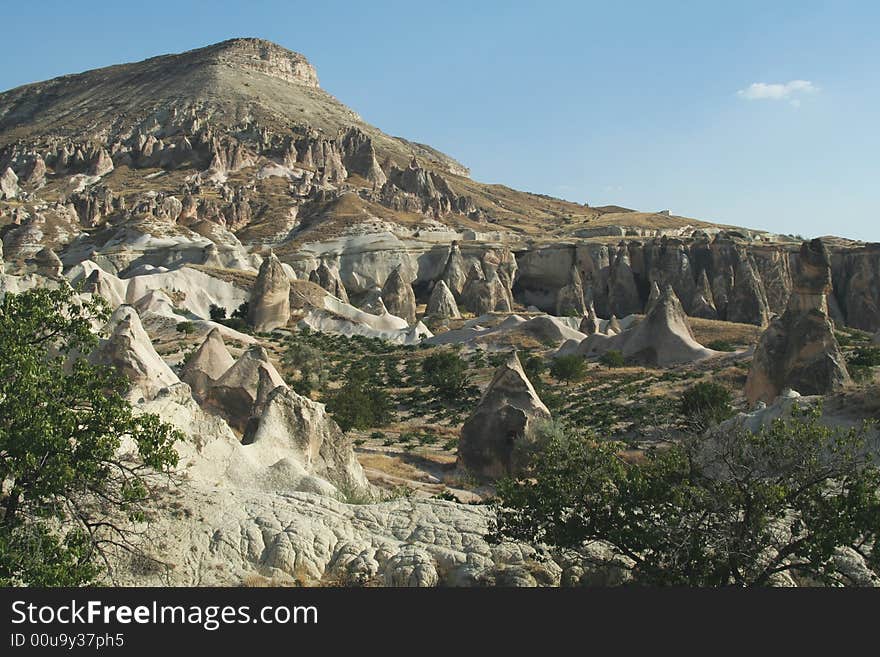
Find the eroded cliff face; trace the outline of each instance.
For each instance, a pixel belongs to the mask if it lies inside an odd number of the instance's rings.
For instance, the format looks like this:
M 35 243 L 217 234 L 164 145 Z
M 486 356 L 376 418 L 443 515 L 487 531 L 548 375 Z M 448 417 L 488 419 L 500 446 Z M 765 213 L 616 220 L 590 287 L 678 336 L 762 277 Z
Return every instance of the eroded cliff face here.
M 712 306 L 717 319 L 765 326 L 773 316 L 784 312 L 792 292 L 792 272 L 798 260 L 798 245 L 757 242 L 741 239 L 722 232 L 712 238 L 698 234 L 691 238 L 666 237 L 649 240 L 623 241 L 616 245 L 566 242 L 529 248 L 516 252 L 519 271 L 513 290 L 517 301 L 553 313 L 559 302 L 559 294 L 570 296 L 571 267 L 579 271 L 586 302 L 593 301 L 599 317 L 622 316 L 646 311 L 652 285 L 671 286 L 689 315 L 704 316 Z M 829 315 L 838 323 L 868 331 L 880 330 L 880 245 L 832 247 L 833 292 L 829 297 Z

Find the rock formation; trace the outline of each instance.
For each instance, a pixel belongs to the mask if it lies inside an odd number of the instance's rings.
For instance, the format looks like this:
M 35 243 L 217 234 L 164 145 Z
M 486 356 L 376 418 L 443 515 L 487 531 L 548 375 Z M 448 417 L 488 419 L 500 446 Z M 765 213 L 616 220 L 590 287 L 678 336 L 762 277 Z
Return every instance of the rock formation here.
M 734 284 L 727 301 L 727 321 L 755 324 L 759 326 L 766 326 L 769 320 L 770 314 L 769 307 L 763 285 L 751 260 L 745 251 L 741 250 L 738 257 L 739 261 L 734 274 Z
M 9 166 L 0 175 L 0 200 L 14 200 L 21 194 L 21 190 L 18 184 L 19 178 Z
M 215 328 L 208 333 L 206 338 L 195 352 L 186 362 L 182 368 L 180 378 L 186 383 L 190 385 L 194 397 L 198 400 L 202 399 L 209 388 L 226 372 L 233 366 L 235 362 L 225 345 L 219 329 Z
M 645 315 L 650 314 L 650 313 L 656 305 L 659 300 L 661 296 L 661 292 L 660 287 L 656 280 L 651 284 L 651 289 L 649 295 L 645 308 Z
M 401 266 L 397 266 L 386 279 L 382 289 L 382 300 L 390 313 L 406 320 L 410 326 L 416 323 L 416 299 L 411 285 L 402 278 Z
M 63 269 L 63 264 L 56 253 L 50 247 L 43 247 L 29 262 L 37 274 L 53 279 L 60 279 Z
M 459 462 L 469 471 L 482 477 L 495 478 L 520 472 L 528 462 L 530 449 L 534 448 L 539 424 L 550 419 L 550 412 L 540 399 L 524 372 L 517 356 L 514 352 L 507 361 L 498 367 L 478 406 L 462 426 L 459 447 Z
M 556 316 L 580 316 L 585 314 L 587 309 L 585 304 L 584 291 L 581 275 L 576 266 L 572 266 L 569 276 L 569 283 L 558 291 L 555 312 Z
M 785 313 L 779 318 L 774 319 L 762 335 L 755 353 L 745 387 L 745 395 L 750 404 L 761 400 L 769 404 L 787 387 L 804 394 L 825 394 L 846 384 L 849 380 L 844 358 L 838 345 L 828 313 L 827 295 L 832 290 L 830 263 L 826 249 L 821 240 L 815 239 L 802 244 L 793 273 L 793 289 Z
M 491 293 L 486 281 L 482 268 L 479 263 L 473 263 L 469 269 L 461 295 L 461 305 L 467 310 L 474 313 L 478 316 L 490 312 L 494 309 L 494 301 L 491 297 Z
M 243 431 L 253 414 L 258 395 L 262 369 L 276 386 L 285 385 L 283 380 L 269 360 L 268 355 L 263 347 L 255 345 L 247 350 L 223 375 L 207 388 L 204 394 L 205 407 L 221 415 L 234 427 Z
M 465 267 L 465 262 L 459 246 L 457 242 L 453 242 L 450 249 L 441 277 L 455 297 L 459 299 L 462 292 L 467 281 L 468 273 Z
M 429 299 L 426 310 L 426 316 L 442 319 L 456 319 L 461 317 L 454 296 L 444 280 L 442 279 L 437 281 Z
M 600 324 L 593 303 L 590 302 L 579 325 L 579 331 L 586 335 L 591 335 L 600 332 Z
M 112 366 L 128 379 L 132 386 L 131 397 L 138 398 L 151 399 L 162 389 L 179 382 L 178 378 L 155 350 L 149 336 L 144 329 L 138 314 L 131 306 L 122 305 L 114 312 L 109 321 L 110 335 L 92 353 L 91 358 L 96 362 Z
M 704 359 L 717 353 L 700 345 L 695 339 L 681 304 L 671 285 L 666 285 L 655 305 L 641 322 L 621 333 L 614 335 L 594 334 L 585 339 L 578 348 L 578 353 L 587 356 L 599 355 L 611 350 L 618 350 L 629 361 L 662 367 Z
M 322 260 L 319 265 L 309 276 L 309 281 L 317 284 L 331 294 L 335 296 L 343 302 L 348 303 L 349 299 L 346 289 L 336 271 L 332 269 Z
M 610 307 L 614 309 L 614 313 L 623 316 L 641 312 L 642 306 L 631 264 L 627 247 L 622 245 L 618 249 L 617 254 L 610 268 L 609 277 L 608 302 Z
M 700 280 L 694 296 L 691 301 L 690 306 L 690 315 L 696 317 L 708 319 L 717 319 L 717 310 L 715 306 L 714 298 L 707 274 L 705 269 L 700 274 Z
M 90 175 L 101 177 L 112 171 L 114 167 L 113 162 L 110 156 L 104 148 L 100 148 L 94 156 L 94 159 L 89 171 Z
M 612 315 L 609 320 L 606 327 L 606 333 L 610 335 L 620 334 L 623 330 L 622 326 L 618 318 L 614 315 Z
M 356 458 L 350 438 L 346 436 L 326 413 L 324 405 L 308 399 L 282 385 L 274 388 L 267 395 L 255 430 L 248 446 L 248 453 L 272 468 L 272 477 L 283 477 L 288 480 L 316 477 L 326 480 L 348 492 L 361 491 L 365 492 L 371 489 L 362 468 Z M 300 490 L 305 490 L 304 482 L 299 482 L 295 487 Z M 315 492 L 323 492 L 316 486 Z
M 380 287 L 374 286 L 368 290 L 358 307 L 364 311 L 377 316 L 381 316 L 387 313 L 388 311 L 382 298 L 382 291 Z
M 484 274 L 484 268 L 478 263 L 473 263 L 467 277 L 461 296 L 461 306 L 478 316 L 493 312 L 512 312 L 510 290 L 502 279 L 502 270 L 491 268 L 488 274 Z
M 290 317 L 290 281 L 281 263 L 273 252 L 261 264 L 249 305 L 249 320 L 256 332 L 267 332 L 286 325 Z

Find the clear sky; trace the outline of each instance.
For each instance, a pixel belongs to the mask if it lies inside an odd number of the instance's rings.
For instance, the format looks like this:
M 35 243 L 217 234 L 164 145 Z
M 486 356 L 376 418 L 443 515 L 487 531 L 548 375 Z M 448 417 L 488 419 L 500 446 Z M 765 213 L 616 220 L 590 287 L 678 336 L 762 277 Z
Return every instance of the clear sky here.
M 384 131 L 438 147 L 471 168 L 473 178 L 597 205 L 612 203 L 643 210 L 668 209 L 677 214 L 807 236 L 834 234 L 880 242 L 880 120 L 880 3 L 873 1 L 681 1 L 629 2 L 543 1 L 335 2 L 331 0 L 223 2 L 151 0 L 144 3 L 42 0 L 6 4 L 3 9 L 3 63 L 0 67 L 0 89 L 116 63 L 195 48 L 239 35 L 265 38 L 306 55 L 316 67 L 323 87 Z

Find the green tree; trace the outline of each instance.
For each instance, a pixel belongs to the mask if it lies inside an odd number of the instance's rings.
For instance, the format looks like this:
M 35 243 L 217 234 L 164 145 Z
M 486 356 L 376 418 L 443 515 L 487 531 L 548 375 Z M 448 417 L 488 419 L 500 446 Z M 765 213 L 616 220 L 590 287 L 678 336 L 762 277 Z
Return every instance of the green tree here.
M 684 391 L 679 401 L 678 408 L 684 428 L 692 432 L 701 433 L 707 429 L 731 417 L 734 413 L 732 402 L 732 394 L 726 386 L 710 381 L 698 383 Z
M 617 350 L 609 350 L 599 358 L 599 362 L 609 368 L 618 368 L 626 365 L 626 360 L 621 351 Z
M 232 312 L 231 318 L 235 319 L 239 319 L 246 320 L 248 316 L 249 312 L 249 301 L 243 301 L 236 310 Z
M 78 585 L 96 580 L 111 549 L 134 549 L 132 521 L 143 521 L 159 476 L 178 461 L 172 444 L 180 435 L 153 415 L 136 415 L 124 396 L 128 385 L 112 368 L 91 364 L 86 357 L 98 343 L 91 324 L 106 321 L 107 312 L 102 300 L 81 301 L 71 288 L 63 286 L 55 290 L 37 289 L 18 294 L 7 294 L 0 303 L 0 481 L 4 481 L 0 527 L 0 585 L 20 584 L 53 586 Z M 119 450 L 124 441 L 135 449 Z
M 555 357 L 550 366 L 550 374 L 559 381 L 564 381 L 567 385 L 574 381 L 583 377 L 586 370 L 586 364 L 584 360 L 580 355 L 574 354 Z
M 347 382 L 330 396 L 327 402 L 327 409 L 343 431 L 384 426 L 391 422 L 393 415 L 391 402 L 386 392 L 376 385 L 369 382 L 366 374 L 359 370 L 351 370 Z
M 442 398 L 448 401 L 453 401 L 461 398 L 469 386 L 470 381 L 467 362 L 454 351 L 439 351 L 427 357 L 422 361 L 422 371 L 426 382 L 433 387 Z
M 292 387 L 300 394 L 308 395 L 313 391 L 321 391 L 327 383 L 328 373 L 326 365 L 327 361 L 323 354 L 319 349 L 302 342 L 293 342 L 282 357 L 282 362 L 289 374 L 289 378 L 292 382 Z
M 218 321 L 223 320 L 227 318 L 227 312 L 226 308 L 215 304 L 210 304 L 209 313 L 210 319 L 214 321 Z
M 865 429 L 831 429 L 820 422 L 821 411 L 814 409 L 787 421 L 781 419 L 757 433 L 727 431 L 709 441 L 695 438 L 649 454 L 645 463 L 631 463 L 620 456 L 621 445 L 583 436 L 567 436 L 559 430 L 547 431 L 527 478 L 498 482 L 498 526 L 495 536 L 576 549 L 591 541 L 605 541 L 619 554 L 631 558 L 637 581 L 654 585 L 725 586 L 758 586 L 771 584 L 775 576 L 786 572 L 816 583 L 849 584 L 836 565 L 835 556 L 838 546 L 857 550 L 876 571 L 880 562 L 872 547 L 880 534 L 880 470 L 870 453 Z
M 870 380 L 874 367 L 880 366 L 880 348 L 868 346 L 860 346 L 846 356 L 848 370 L 854 379 L 858 382 L 864 382 Z

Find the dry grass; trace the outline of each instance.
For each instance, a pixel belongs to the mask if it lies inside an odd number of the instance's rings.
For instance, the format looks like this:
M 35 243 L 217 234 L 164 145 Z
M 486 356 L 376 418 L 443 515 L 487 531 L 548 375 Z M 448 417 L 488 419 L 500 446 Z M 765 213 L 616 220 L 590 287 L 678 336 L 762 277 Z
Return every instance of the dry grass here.
M 724 341 L 736 345 L 755 345 L 765 329 L 755 325 L 704 319 L 690 317 L 689 322 L 696 338 L 701 344 L 706 345 L 714 341 Z

